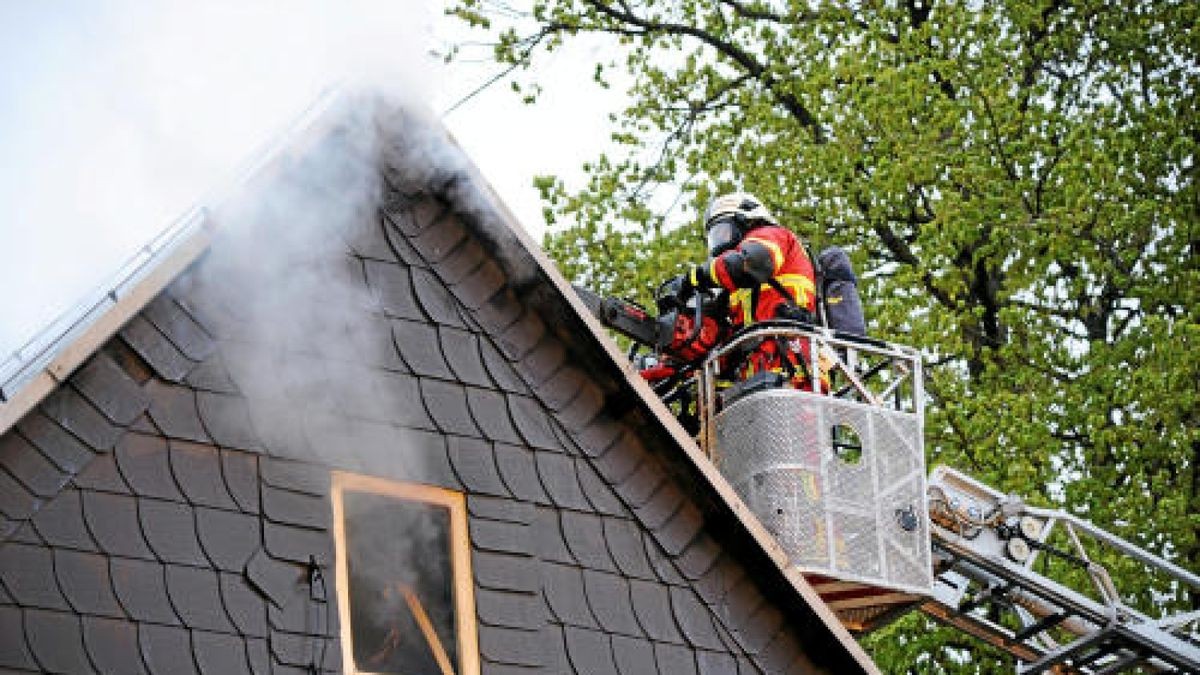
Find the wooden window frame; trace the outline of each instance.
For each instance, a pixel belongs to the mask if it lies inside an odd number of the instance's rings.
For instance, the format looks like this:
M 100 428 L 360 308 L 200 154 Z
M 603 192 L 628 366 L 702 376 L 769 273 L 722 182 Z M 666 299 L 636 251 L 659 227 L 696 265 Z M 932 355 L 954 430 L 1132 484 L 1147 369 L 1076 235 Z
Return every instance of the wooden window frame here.
M 358 670 L 355 666 L 349 603 L 349 574 L 347 559 L 345 512 L 343 499 L 346 491 L 367 493 L 446 507 L 449 513 L 450 558 L 457 638 L 458 670 L 454 675 L 480 675 L 475 603 L 465 495 L 460 492 L 432 486 L 335 471 L 332 475 L 331 494 L 334 524 L 336 585 L 339 599 L 338 608 L 342 646 L 343 670 L 348 675 L 371 675 L 369 671 Z

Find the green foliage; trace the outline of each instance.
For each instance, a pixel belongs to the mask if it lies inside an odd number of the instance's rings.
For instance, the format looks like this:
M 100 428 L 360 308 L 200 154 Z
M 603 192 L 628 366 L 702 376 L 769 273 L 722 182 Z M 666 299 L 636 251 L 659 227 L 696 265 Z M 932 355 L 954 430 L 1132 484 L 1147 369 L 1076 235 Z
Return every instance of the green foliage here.
M 569 277 L 595 288 L 648 301 L 655 283 L 703 256 L 701 232 L 693 216 L 715 192 L 736 187 L 755 192 L 815 248 L 836 242 L 850 250 L 859 269 L 871 328 L 881 337 L 920 346 L 928 356 L 927 448 L 931 462 L 948 463 L 1041 505 L 1061 505 L 1193 570 L 1200 569 L 1200 195 L 1197 182 L 1200 5 L 1186 0 L 1066 3 L 1053 0 L 962 3 L 897 2 L 857 3 L 535 0 L 528 15 L 500 29 L 496 59 L 525 70 L 539 54 L 583 33 L 606 33 L 614 38 L 613 63 L 581 65 L 580 79 L 615 84 L 614 70 L 623 69 L 632 102 L 613 122 L 618 151 L 587 164 L 588 183 L 577 191 L 550 177 L 537 179 L 552 229 L 544 244 Z M 1004 659 L 915 615 L 866 640 L 876 659 L 889 672 L 974 673 L 1011 672 Z M 1113 572 L 1143 610 L 1153 608 L 1148 582 L 1134 569 Z M 453 11 L 475 25 L 486 25 L 481 3 L 460 1 Z M 1200 607 L 1200 598 L 1159 586 L 1167 605 Z

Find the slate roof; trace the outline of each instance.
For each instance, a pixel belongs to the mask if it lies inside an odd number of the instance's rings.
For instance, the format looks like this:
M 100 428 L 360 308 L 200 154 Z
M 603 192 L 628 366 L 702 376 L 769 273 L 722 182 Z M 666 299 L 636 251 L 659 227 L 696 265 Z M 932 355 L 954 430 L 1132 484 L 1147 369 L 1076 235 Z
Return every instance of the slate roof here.
M 874 668 L 696 447 L 575 298 L 569 286 L 445 137 L 406 112 L 389 112 L 374 121 L 384 129 L 382 208 L 357 222 L 333 246 L 333 274 L 366 301 L 329 303 L 355 330 L 343 332 L 334 354 L 308 330 L 286 335 L 266 359 L 255 334 L 219 294 L 220 267 L 210 255 L 193 264 L 195 246 L 172 250 L 171 264 L 189 270 L 163 290 L 142 290 L 151 302 L 115 308 L 132 318 L 81 340 L 101 346 L 51 390 L 0 438 L 0 668 L 71 672 L 301 672 L 313 663 L 340 670 L 335 588 L 312 575 L 332 564 L 329 500 L 331 468 L 420 482 L 467 491 L 480 653 L 487 673 L 873 672 Z M 265 366 L 276 376 L 267 387 L 253 374 Z M 283 173 L 304 160 L 293 155 L 272 170 Z M 49 358 L 63 364 L 76 342 Z

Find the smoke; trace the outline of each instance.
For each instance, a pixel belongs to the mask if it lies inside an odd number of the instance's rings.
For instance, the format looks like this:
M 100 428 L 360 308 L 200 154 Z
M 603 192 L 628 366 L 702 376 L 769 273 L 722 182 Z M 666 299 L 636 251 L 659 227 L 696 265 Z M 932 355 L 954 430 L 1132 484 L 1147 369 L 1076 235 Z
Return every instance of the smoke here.
M 48 3 L 2 3 L 0 13 L 0 100 L 6 101 L 0 117 L 0 145 L 6 152 L 0 171 L 0 286 L 6 289 L 0 309 L 0 351 L 15 347 L 98 285 L 140 246 L 233 173 L 253 150 L 277 134 L 329 85 L 349 79 L 368 81 L 413 101 L 427 99 L 433 71 L 426 55 L 431 17 L 425 2 L 390 0 L 251 2 L 231 0 L 144 2 L 132 0 L 98 3 L 79 1 Z

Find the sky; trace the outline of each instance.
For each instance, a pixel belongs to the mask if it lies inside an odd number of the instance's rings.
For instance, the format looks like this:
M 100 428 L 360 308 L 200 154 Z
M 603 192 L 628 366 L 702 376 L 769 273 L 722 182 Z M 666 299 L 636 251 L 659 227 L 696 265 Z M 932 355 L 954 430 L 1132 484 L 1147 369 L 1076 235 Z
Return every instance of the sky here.
M 147 242 L 197 204 L 213 200 L 243 166 L 336 82 L 381 81 L 441 114 L 500 70 L 485 59 L 446 65 L 429 53 L 472 37 L 442 15 L 442 3 L 431 0 L 297 0 L 266 2 L 161 0 L 157 2 L 61 0 L 53 3 L 0 2 L 0 290 L 0 363 L 38 331 L 100 286 Z M 525 228 L 538 240 L 544 230 L 532 176 L 554 173 L 578 182 L 581 164 L 605 146 L 607 114 L 620 100 L 591 86 L 589 63 L 602 45 L 584 43 L 544 61 L 538 73 L 547 90 L 536 107 L 524 106 L 505 85 L 490 87 L 443 116 L 443 121 Z

